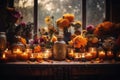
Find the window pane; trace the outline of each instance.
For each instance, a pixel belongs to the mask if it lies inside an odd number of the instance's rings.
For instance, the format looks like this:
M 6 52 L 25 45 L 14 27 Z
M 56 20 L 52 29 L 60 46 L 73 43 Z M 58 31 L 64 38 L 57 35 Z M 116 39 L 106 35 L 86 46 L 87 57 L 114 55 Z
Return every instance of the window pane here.
M 16 9 L 22 13 L 23 17 L 23 21 L 26 22 L 33 22 L 33 18 L 34 8 L 34 0 L 14 0 L 14 5 Z
M 102 22 L 105 18 L 105 0 L 86 0 L 86 24 L 89 25 L 89 24 L 96 25 Z
M 46 16 L 53 16 L 54 18 L 54 23 L 55 25 L 55 20 L 56 20 L 61 17 L 62 17 L 63 14 L 67 13 L 71 13 L 75 15 L 75 20 L 79 20 L 82 21 L 82 0 L 38 0 L 38 25 L 39 27 L 43 27 L 46 26 L 44 20 Z

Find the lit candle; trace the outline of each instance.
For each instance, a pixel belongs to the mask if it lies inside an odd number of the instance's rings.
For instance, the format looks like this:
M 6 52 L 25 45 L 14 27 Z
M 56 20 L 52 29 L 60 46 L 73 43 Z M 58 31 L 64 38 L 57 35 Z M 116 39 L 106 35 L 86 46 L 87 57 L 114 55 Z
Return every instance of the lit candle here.
M 34 58 L 33 52 L 30 57 L 30 61 L 35 61 L 35 56 Z
M 98 56 L 99 58 L 104 59 L 105 57 L 106 56 L 104 51 L 99 51 Z
M 48 54 L 47 52 L 43 54 L 43 58 L 46 60 L 48 60 L 49 56 L 49 52 Z
M 92 58 L 92 54 L 88 52 L 89 53 L 86 53 L 85 57 L 87 60 L 91 60 Z
M 14 51 L 13 49 L 13 54 L 16 54 L 16 58 L 17 60 L 21 60 L 22 52 L 20 49 L 15 49 Z
M 3 53 L 5 54 L 7 58 L 11 55 L 11 50 L 6 49 Z
M 5 53 L 4 55 L 3 53 L 2 58 L 5 59 L 6 57 Z
M 74 58 L 74 50 L 72 48 L 71 50 L 68 54 L 69 58 Z
M 112 51 L 107 51 L 107 58 L 110 59 L 114 57 L 114 53 L 113 55 Z
M 43 55 L 42 57 L 42 53 L 38 53 L 37 58 L 36 58 L 38 62 L 41 61 L 42 61 Z
M 25 51 L 22 55 L 21 53 L 21 59 L 24 60 L 28 60 L 28 55 Z
M 5 54 L 3 54 L 1 58 L 0 62 L 7 62 L 7 59 Z
M 97 54 L 96 48 L 93 48 L 93 47 L 89 49 L 89 51 L 92 55 L 93 58 L 96 58 Z
M 23 52 L 19 49 L 15 49 L 14 51 L 13 49 L 13 53 L 16 54 L 21 54 Z
M 82 58 L 81 57 L 80 53 L 75 53 L 74 56 L 74 60 L 78 60 Z
M 48 49 L 47 48 L 43 54 L 43 58 L 46 60 L 48 60 L 52 55 L 50 50 Z

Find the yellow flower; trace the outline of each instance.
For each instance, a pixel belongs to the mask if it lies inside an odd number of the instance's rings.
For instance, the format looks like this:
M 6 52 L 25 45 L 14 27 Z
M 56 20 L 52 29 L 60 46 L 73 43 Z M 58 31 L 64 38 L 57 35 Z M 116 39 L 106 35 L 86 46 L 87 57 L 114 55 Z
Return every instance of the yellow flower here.
M 47 25 L 51 24 L 52 20 L 51 22 L 51 18 L 52 17 L 48 16 L 45 18 L 45 22 Z

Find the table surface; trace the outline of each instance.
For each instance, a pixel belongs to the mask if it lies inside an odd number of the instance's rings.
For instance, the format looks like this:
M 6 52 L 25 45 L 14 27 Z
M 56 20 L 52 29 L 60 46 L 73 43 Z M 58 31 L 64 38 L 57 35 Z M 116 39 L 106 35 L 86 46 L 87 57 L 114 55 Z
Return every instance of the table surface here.
M 80 61 L 56 61 L 51 60 L 47 61 L 44 61 L 40 62 L 34 61 L 36 62 L 27 61 L 23 62 L 25 61 L 21 62 L 23 61 L 12 62 L 2 63 L 3 64 L 9 65 L 13 64 L 20 65 L 31 65 L 29 64 L 34 65 L 119 65 L 120 63 L 120 61 L 110 60 L 105 61 L 101 62 L 97 61 L 91 61 L 93 62 L 89 61 L 84 62 Z

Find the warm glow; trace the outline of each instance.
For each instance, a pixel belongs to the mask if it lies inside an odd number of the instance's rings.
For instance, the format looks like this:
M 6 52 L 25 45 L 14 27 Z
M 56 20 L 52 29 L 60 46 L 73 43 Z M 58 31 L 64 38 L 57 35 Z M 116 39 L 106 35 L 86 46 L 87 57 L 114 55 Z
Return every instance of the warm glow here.
M 3 53 L 2 58 L 6 58 L 6 55 L 4 54 Z
M 7 49 L 3 52 L 8 52 L 8 47 Z

